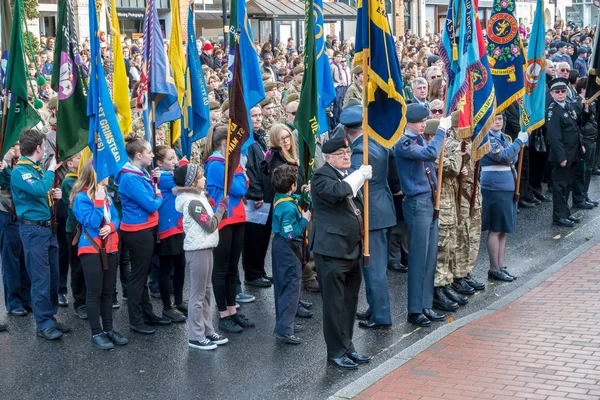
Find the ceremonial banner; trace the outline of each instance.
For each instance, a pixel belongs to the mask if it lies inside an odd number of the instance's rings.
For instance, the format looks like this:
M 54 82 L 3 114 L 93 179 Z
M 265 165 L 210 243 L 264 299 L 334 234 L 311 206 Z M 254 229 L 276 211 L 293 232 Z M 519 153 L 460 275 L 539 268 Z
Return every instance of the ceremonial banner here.
M 87 104 L 87 114 L 90 118 L 89 123 L 88 145 L 93 155 L 93 165 L 97 175 L 98 182 L 109 176 L 117 176 L 127 159 L 123 137 L 120 129 L 105 77 L 103 68 L 101 63 L 99 29 L 95 1 L 89 1 L 89 18 L 90 32 L 95 33 L 90 39 L 90 73 L 89 92 Z
M 54 55 L 55 66 L 52 72 L 51 84 L 54 90 L 58 95 L 58 104 L 56 128 L 56 141 L 58 152 L 58 160 L 63 161 L 78 153 L 86 146 L 89 121 L 86 112 L 86 106 L 87 102 L 85 82 L 78 49 L 79 43 L 76 28 L 74 24 L 74 13 L 72 4 L 70 0 L 58 0 L 58 21 Z
M 516 100 L 522 97 L 524 93 L 524 79 L 523 66 L 525 62 L 518 27 L 518 23 L 515 17 L 516 0 L 494 0 L 492 14 L 489 20 L 487 30 L 487 48 L 496 95 L 497 103 L 497 112 L 501 112 Z
M 226 169 L 227 173 L 227 184 L 224 193 L 228 193 L 233 181 L 236 170 L 240 162 L 241 151 L 245 142 L 251 137 L 248 119 L 248 111 L 246 107 L 244 96 L 244 86 L 242 70 L 242 62 L 241 57 L 236 57 L 234 64 L 233 77 L 231 88 L 229 116 L 229 125 L 228 130 L 226 155 L 227 163 Z M 235 42 L 236 52 L 239 55 L 240 46 L 240 42 Z
M 154 134 L 151 130 L 150 123 L 154 121 L 155 129 L 166 122 L 173 121 L 181 117 L 181 108 L 178 102 L 178 95 L 171 69 L 165 54 L 162 34 L 157 12 L 155 6 L 155 0 L 148 0 L 144 21 L 143 47 L 143 62 L 138 101 L 142 107 L 147 140 L 154 142 Z
M 368 68 L 362 72 L 368 75 L 368 86 L 363 89 L 367 92 L 365 103 L 368 108 L 368 134 L 374 138 L 380 144 L 388 148 L 394 146 L 402 134 L 406 123 L 406 118 L 405 114 L 406 106 L 403 96 L 403 83 L 396 48 L 389 27 L 384 0 L 358 0 L 358 7 L 355 50 L 355 64 L 361 65 L 364 57 L 368 57 Z
M 600 92 L 600 47 L 599 49 L 600 41 L 600 34 L 598 29 L 600 28 L 600 10 L 598 10 L 598 15 L 596 21 L 596 26 L 594 42 L 592 50 L 592 54 L 589 62 L 588 81 L 586 92 L 586 97 L 589 99 L 595 96 L 597 97 Z
M 185 73 L 185 91 L 183 100 L 182 117 L 182 126 L 183 130 L 181 138 L 182 153 L 190 160 L 192 147 L 192 143 L 206 136 L 210 127 L 210 112 L 208 96 L 208 91 L 204 79 L 204 75 L 201 67 L 201 63 L 196 46 L 196 40 L 194 26 L 194 15 L 193 3 L 191 1 L 188 14 L 188 38 L 187 43 L 188 47 L 187 56 L 188 61 Z
M 316 46 L 317 71 L 318 117 L 319 126 L 316 134 L 321 134 L 329 130 L 326 108 L 335 100 L 336 94 L 330 67 L 329 59 L 325 51 L 323 7 L 323 0 L 314 0 L 313 8 L 314 20 L 314 29 L 310 30 L 306 30 L 306 38 L 305 53 L 309 40 L 316 40 L 312 47 Z M 305 71 L 304 76 L 306 76 L 307 60 L 305 55 Z M 305 21 L 309 18 L 306 15 Z M 315 36 L 312 38 L 313 32 Z
M 172 27 L 169 45 L 169 58 L 173 74 L 174 81 L 177 92 L 177 100 L 180 105 L 182 104 L 185 88 L 184 74 L 185 70 L 185 58 L 182 41 L 179 7 L 179 0 L 173 0 L 171 3 Z M 181 136 L 181 120 L 177 119 L 171 124 L 170 141 L 171 147 Z M 191 23 L 193 28 L 194 21 Z M 191 2 L 192 6 L 195 3 Z
M 8 49 L 10 45 L 11 32 L 12 22 L 12 16 L 10 4 L 10 0 L 0 0 L 0 22 L 1 26 L 0 37 L 0 48 L 4 51 Z
M 445 74 L 447 82 L 454 82 L 458 71 L 458 43 L 456 33 L 457 11 L 455 7 L 455 0 L 449 0 L 447 16 L 442 34 L 439 50 L 439 55 L 443 62 L 444 62 Z M 456 108 L 456 104 L 451 105 L 448 101 L 445 102 L 445 115 L 447 115 Z M 446 99 L 451 98 L 446 87 Z
M 34 109 L 28 102 L 28 96 L 27 85 L 29 81 L 27 77 L 27 69 L 22 35 L 25 12 L 24 11 L 23 0 L 15 0 L 15 5 L 13 13 L 13 20 L 8 62 L 6 71 L 5 86 L 11 93 L 3 140 L 2 151 L 2 158 L 17 141 L 22 130 L 29 129 L 40 122 L 40 117 Z
M 525 93 L 521 110 L 521 129 L 529 133 L 542 126 L 545 122 L 546 73 L 545 70 L 545 34 L 544 5 L 543 0 L 537 0 L 536 10 L 529 40 L 527 56 L 527 65 L 525 73 Z M 588 86 L 593 79 L 591 75 L 588 82 Z M 586 95 L 590 97 L 590 92 L 586 90 Z M 596 38 L 595 50 L 599 40 Z
M 116 106 L 117 116 L 122 134 L 126 135 L 132 132 L 132 117 L 128 83 L 127 72 L 125 68 L 125 63 L 122 48 L 120 31 L 115 0 L 111 0 L 111 31 L 114 66 L 113 77 L 113 102 Z
M 313 169 L 317 135 L 319 134 L 322 121 L 319 120 L 320 108 L 324 113 L 324 108 L 320 107 L 319 101 L 317 69 L 320 65 L 316 59 L 315 34 L 314 36 L 315 24 L 315 18 L 313 15 L 313 0 L 307 0 L 305 3 L 305 16 L 306 44 L 304 50 L 304 63 L 305 67 L 300 95 L 300 99 L 294 122 L 298 132 L 298 150 L 300 161 L 300 167 L 304 178 L 304 182 L 309 182 L 312 176 Z M 327 122 L 324 122 L 326 131 L 328 129 Z M 328 68 L 328 74 L 331 78 L 331 74 Z

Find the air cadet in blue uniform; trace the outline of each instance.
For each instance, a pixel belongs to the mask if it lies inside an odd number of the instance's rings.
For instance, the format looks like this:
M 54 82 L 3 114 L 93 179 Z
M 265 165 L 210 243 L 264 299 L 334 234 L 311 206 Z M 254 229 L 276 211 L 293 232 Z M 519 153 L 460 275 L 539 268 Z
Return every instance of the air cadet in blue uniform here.
M 60 188 L 52 188 L 57 164 L 54 156 L 50 161 L 46 172 L 40 164 L 44 156 L 45 134 L 34 129 L 23 131 L 19 137 L 21 156 L 11 175 L 11 186 L 15 210 L 20 223 L 19 230 L 24 250 L 26 267 L 31 280 L 31 293 L 33 312 L 36 321 L 37 335 L 49 340 L 59 339 L 63 333 L 70 331 L 68 327 L 56 321 L 55 316 L 58 309 L 59 272 L 58 259 L 58 247 L 57 238 L 52 226 L 52 216 L 55 200 L 61 199 L 62 195 Z
M 369 182 L 368 200 L 369 204 L 369 218 L 370 266 L 362 268 L 365 283 L 366 295 L 369 308 L 366 313 L 358 313 L 357 317 L 363 320 L 359 322 L 359 327 L 369 329 L 385 328 L 392 324 L 387 276 L 387 269 L 389 253 L 389 238 L 392 228 L 396 222 L 395 210 L 391 191 L 388 184 L 389 165 L 388 160 L 390 151 L 379 144 L 373 138 L 369 137 L 369 163 L 372 167 L 373 175 Z M 351 144 L 352 154 L 350 172 L 358 170 L 363 162 L 364 146 L 362 124 L 362 106 L 352 106 L 345 109 L 340 116 L 340 121 L 344 126 L 344 130 Z
M 409 104 L 406 112 L 407 122 L 404 134 L 394 149 L 398 172 L 405 197 L 403 203 L 403 214 L 408 227 L 409 243 L 408 301 L 408 322 L 421 327 L 431 326 L 431 321 L 443 321 L 445 316 L 432 311 L 435 273 L 437 261 L 438 235 L 438 221 L 434 219 L 434 200 L 437 181 L 434 164 L 440 153 L 447 130 L 451 127 L 451 116 L 441 118 L 439 126 L 434 137 L 428 145 L 424 142 L 423 135 L 429 113 L 427 109 L 419 104 Z
M 579 55 L 574 64 L 574 69 L 575 69 L 580 72 L 579 73 L 579 78 L 582 78 L 587 77 L 588 73 L 587 59 L 589 51 L 589 49 L 585 47 L 580 47 L 578 50 L 578 55 Z

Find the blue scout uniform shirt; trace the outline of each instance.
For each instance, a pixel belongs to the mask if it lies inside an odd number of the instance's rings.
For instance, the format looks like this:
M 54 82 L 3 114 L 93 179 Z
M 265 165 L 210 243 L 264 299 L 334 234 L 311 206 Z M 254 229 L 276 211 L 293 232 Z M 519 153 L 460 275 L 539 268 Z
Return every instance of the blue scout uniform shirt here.
M 17 216 L 19 220 L 23 219 L 33 221 L 47 221 L 51 219 L 53 202 L 49 192 L 52 186 L 55 175 L 53 171 L 45 171 L 39 162 L 33 162 L 29 158 L 22 156 L 11 174 L 11 185 L 13 201 Z
M 404 135 L 400 139 L 394 150 L 396 163 L 400 178 L 402 190 L 405 196 L 414 197 L 432 197 L 432 189 L 426 173 L 426 167 L 429 168 L 430 176 L 435 188 L 437 181 L 436 172 L 433 162 L 437 159 L 440 154 L 446 132 L 439 127 L 434 137 L 428 145 L 424 140 L 423 137 L 406 130 Z
M 286 194 L 276 193 L 274 199 L 274 208 L 272 222 L 272 229 L 274 233 L 293 241 L 303 241 L 303 230 L 307 227 L 308 221 L 302 217 L 299 204 L 300 196 L 295 194 L 291 195 Z

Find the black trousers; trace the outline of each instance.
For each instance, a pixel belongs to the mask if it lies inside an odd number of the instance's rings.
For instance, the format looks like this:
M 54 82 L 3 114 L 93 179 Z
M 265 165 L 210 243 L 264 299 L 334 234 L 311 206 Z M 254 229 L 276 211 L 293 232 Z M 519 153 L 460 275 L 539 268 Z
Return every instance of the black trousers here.
M 130 265 L 130 258 L 129 251 L 123 243 L 120 232 L 119 245 L 119 261 L 118 265 L 119 273 L 119 277 L 121 284 L 122 293 L 124 298 L 128 297 L 127 296 L 127 286 L 129 281 Z M 113 300 L 116 301 L 117 299 L 117 275 L 116 273 L 113 285 Z
M 586 150 L 584 161 L 584 188 L 583 188 L 586 200 L 589 198 L 588 193 L 591 180 L 592 172 L 595 167 L 595 162 L 597 150 L 597 145 L 594 141 L 593 143 L 583 143 Z
M 107 332 L 113 329 L 112 318 L 112 305 L 113 283 L 116 273 L 116 266 L 118 259 L 118 254 L 114 253 L 107 256 L 109 265 L 107 270 L 102 269 L 101 259 L 99 254 L 85 254 L 81 255 L 81 260 L 87 288 L 86 304 L 92 335 L 100 334 L 103 331 Z
M 68 242 L 66 230 L 66 211 L 64 217 L 61 215 L 62 211 L 58 210 L 59 215 L 57 221 L 58 222 L 57 239 L 59 247 L 59 293 L 65 294 L 68 292 L 67 285 L 70 256 L 70 245 Z M 62 202 L 61 200 L 56 208 L 61 208 Z
M 547 160 L 548 152 L 537 152 L 534 146 L 530 144 L 529 153 L 529 184 L 531 188 L 535 194 L 539 195 L 543 194 L 542 183 L 545 178 L 546 178 L 545 173 L 547 164 Z
M 358 301 L 358 295 L 361 283 L 361 271 L 358 259 L 352 260 L 334 258 L 314 253 L 323 306 L 323 328 L 328 358 L 338 358 L 344 355 L 355 351 L 352 341 L 355 317 Z
M 71 288 L 74 301 L 73 306 L 75 310 L 86 305 L 86 284 L 81 262 L 80 258 L 78 255 L 78 245 L 73 246 L 72 241 L 75 233 L 67 232 L 66 237 L 68 248 L 70 265 L 71 271 L 70 275 L 71 279 Z M 60 242 L 59 244 L 59 255 L 60 253 Z
M 236 285 L 238 273 L 238 265 L 242 250 L 244 241 L 245 222 L 236 224 L 228 225 L 219 230 L 219 245 L 213 250 L 214 260 L 212 278 L 213 290 L 218 309 L 221 312 L 226 311 L 228 306 L 235 306 L 236 289 Z
M 568 218 L 571 214 L 568 203 L 568 199 L 571 186 L 574 181 L 574 174 L 576 169 L 581 166 L 579 162 L 567 162 L 566 166 L 562 167 L 557 163 L 553 163 L 552 173 L 553 193 L 553 220 L 558 220 L 562 218 Z
M 265 260 L 270 240 L 272 228 L 272 210 L 265 225 L 250 223 L 245 223 L 245 230 L 243 252 L 242 263 L 246 281 L 252 281 L 260 278 L 266 276 L 265 267 Z
M 159 290 L 161 295 L 161 299 L 163 303 L 163 309 L 167 310 L 171 308 L 170 288 L 171 268 L 173 268 L 173 283 L 175 304 L 179 305 L 183 303 L 183 290 L 185 278 L 185 268 L 186 262 L 185 257 L 185 253 L 180 253 L 182 254 L 166 256 L 159 256 L 160 262 L 159 285 Z
M 579 161 L 574 163 L 572 167 L 572 180 L 570 185 L 569 190 L 572 194 L 573 204 L 578 204 L 586 201 L 585 180 L 584 161 Z
M 128 296 L 127 300 L 130 324 L 134 326 L 142 325 L 145 317 L 153 317 L 154 313 L 150 302 L 147 281 L 156 239 L 156 228 L 152 227 L 141 231 L 132 232 L 120 231 L 121 237 L 130 254 L 131 264 L 131 271 L 129 276 L 128 291 Z
M 530 151 L 528 147 L 524 147 L 522 155 L 523 155 L 523 160 L 521 177 L 520 184 L 520 199 L 526 201 L 530 201 L 534 199 L 533 191 L 530 185 Z

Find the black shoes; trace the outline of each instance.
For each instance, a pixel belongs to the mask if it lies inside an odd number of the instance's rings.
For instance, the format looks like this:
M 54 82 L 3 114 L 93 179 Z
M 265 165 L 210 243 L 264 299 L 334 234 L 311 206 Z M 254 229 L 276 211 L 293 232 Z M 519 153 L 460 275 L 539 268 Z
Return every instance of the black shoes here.
M 491 270 L 488 271 L 488 279 L 493 280 L 507 282 L 511 282 L 515 279 L 514 278 L 507 274 L 506 274 L 504 270 L 500 269 L 495 271 Z
M 552 202 L 552 199 L 549 197 L 542 194 L 538 194 L 534 193 L 535 198 L 542 202 Z
M 431 321 L 443 321 L 446 319 L 446 315 L 437 313 L 431 309 L 423 309 L 423 315 L 428 319 Z
M 186 318 L 180 311 L 173 308 L 172 308 L 168 310 L 163 309 L 162 313 L 163 317 L 168 319 L 172 322 L 176 323 L 185 322 Z
M 407 322 L 408 322 L 419 327 L 428 327 L 431 325 L 431 321 L 422 313 L 409 313 L 407 317 Z
M 580 223 L 581 219 L 577 217 L 570 215 L 567 219 L 574 223 Z
M 246 280 L 244 284 L 248 285 L 261 288 L 267 288 L 271 287 L 271 281 L 262 277 L 255 280 L 250 281 Z
M 446 286 L 448 287 L 444 287 L 444 292 L 446 296 L 449 300 L 459 304 L 460 305 L 466 305 L 468 302 L 468 297 L 464 295 L 457 293 L 452 286 Z M 473 294 L 475 292 L 469 285 L 469 289 L 473 290 Z
M 278 339 L 283 341 L 289 344 L 293 344 L 296 345 L 301 343 L 301 342 L 300 338 L 299 338 L 293 334 L 287 334 L 281 335 L 277 333 L 274 333 L 274 336 Z
M 56 340 L 62 337 L 63 333 L 58 330 L 54 327 L 51 327 L 37 332 L 37 336 L 41 337 L 47 340 Z
M 234 321 L 231 316 L 227 316 L 229 317 L 223 317 L 219 319 L 219 321 L 218 326 L 220 330 L 225 331 L 231 333 L 241 333 L 243 328 Z
M 306 291 L 314 293 L 318 293 L 320 292 L 320 288 L 319 284 L 317 280 L 312 280 L 305 282 L 303 286 Z
M 88 319 L 87 309 L 88 308 L 84 305 L 75 309 L 74 312 L 77 317 L 81 319 L 86 320 Z
M 27 311 L 23 308 L 22 307 L 20 308 L 14 309 L 10 311 L 10 314 L 14 316 L 25 316 L 27 315 Z
M 434 290 L 433 307 L 440 310 L 450 312 L 454 311 L 459 308 L 459 304 L 451 300 L 447 297 L 445 292 L 444 287 L 435 287 Z
M 369 321 L 372 315 L 368 310 L 364 312 L 357 312 L 356 315 L 356 319 L 362 321 Z
M 151 328 L 144 324 L 140 324 L 142 325 L 133 326 L 135 325 L 130 325 L 130 330 L 134 332 L 147 335 L 154 334 L 155 330 Z
M 469 296 L 475 294 L 475 289 L 466 282 L 467 281 L 463 278 L 454 278 L 454 280 L 451 286 L 456 292 L 461 294 L 463 295 L 467 295 Z
M 205 351 L 210 350 L 214 350 L 217 348 L 217 344 L 213 343 L 210 339 L 206 338 L 205 339 L 201 341 L 191 340 L 188 341 L 188 345 L 189 347 Z
M 376 329 L 388 329 L 393 325 L 391 324 L 379 324 L 371 322 L 365 321 L 360 321 L 358 325 L 360 328 L 367 329 L 375 330 Z
M 534 208 L 535 206 L 536 205 L 528 201 L 522 200 L 521 199 L 518 203 L 518 207 L 521 208 Z
M 512 278 L 514 280 L 518 279 L 517 278 L 517 276 L 515 276 L 508 271 L 507 267 L 503 266 L 505 267 L 502 267 L 501 269 L 504 273 L 505 274 Z
M 184 303 L 180 304 L 173 307 L 187 317 L 188 313 L 188 305 Z
M 264 275 L 263 278 L 269 281 L 270 281 L 271 284 L 273 284 L 273 277 L 268 275 Z
M 171 324 L 171 320 L 165 317 L 159 317 L 155 315 L 150 315 L 152 316 L 145 316 L 144 320 L 144 324 L 151 325 L 167 325 Z
M 348 370 L 354 370 L 358 369 L 358 364 L 356 363 L 348 357 L 347 356 L 343 356 L 339 358 L 332 358 L 328 359 L 328 362 L 333 365 L 341 369 Z
M 298 309 L 296 315 L 297 317 L 304 318 L 310 318 L 312 317 L 314 313 L 311 311 L 303 307 L 298 307 Z
M 254 327 L 255 323 L 247 318 L 242 314 L 238 313 L 235 314 L 231 316 L 231 317 L 234 322 L 238 325 L 244 328 Z
M 600 201 L 594 200 L 592 200 L 586 197 L 586 202 L 591 204 L 595 207 L 598 207 L 600 205 Z
M 370 362 L 372 358 L 373 357 L 361 355 L 356 352 L 352 352 L 345 355 L 357 364 L 366 364 Z
M 58 298 L 58 302 L 59 306 L 63 307 L 67 307 L 68 305 L 67 294 L 65 293 L 59 293 Z
M 92 346 L 98 349 L 103 350 L 110 350 L 114 349 L 115 346 L 104 332 L 101 333 L 96 335 L 92 335 Z
M 120 304 L 118 300 L 117 299 L 113 299 L 112 303 L 112 307 L 113 309 L 117 309 L 120 308 Z
M 108 338 L 113 344 L 117 346 L 121 346 L 125 345 L 129 342 L 127 338 L 123 337 L 120 333 L 114 330 L 110 330 L 112 331 L 104 332 Z
M 465 278 L 461 279 L 465 282 L 470 286 L 477 291 L 481 291 L 485 290 L 485 284 L 477 281 L 473 278 L 472 278 L 471 274 L 468 274 Z
M 588 201 L 584 201 L 580 203 L 574 203 L 573 206 L 575 208 L 583 209 L 588 210 L 594 208 L 594 205 L 591 203 L 586 202 Z
M 0 332 L 7 331 L 8 329 L 8 325 L 4 324 L 0 324 Z
M 58 322 L 56 322 L 55 327 L 56 329 L 62 333 L 67 333 L 71 332 L 71 328 L 68 326 Z
M 565 227 L 572 227 L 574 226 L 574 222 L 573 222 L 567 218 L 562 218 L 558 220 L 553 220 L 553 225 L 555 225 Z
M 311 308 L 313 305 L 313 303 L 308 301 L 300 300 L 299 301 L 299 306 L 303 307 L 307 309 Z
M 408 272 L 408 267 L 400 263 L 395 263 L 397 264 L 390 264 L 388 265 L 388 269 L 395 272 L 406 273 Z

